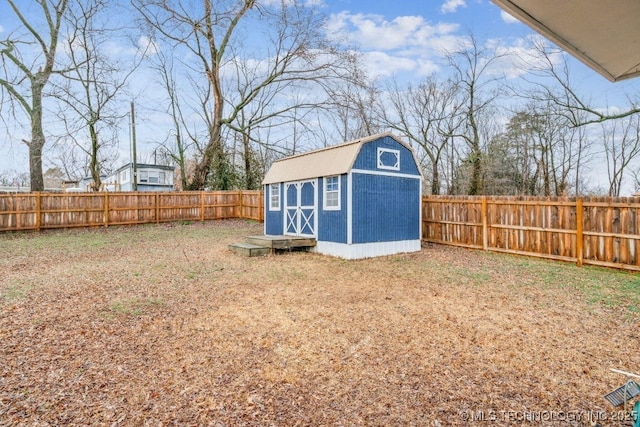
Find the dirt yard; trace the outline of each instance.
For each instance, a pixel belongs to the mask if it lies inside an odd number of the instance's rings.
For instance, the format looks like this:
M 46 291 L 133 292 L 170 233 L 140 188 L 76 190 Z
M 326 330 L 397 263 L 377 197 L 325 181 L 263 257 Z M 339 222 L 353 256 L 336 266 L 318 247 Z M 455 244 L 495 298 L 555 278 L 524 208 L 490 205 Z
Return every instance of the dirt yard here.
M 629 426 L 602 396 L 622 384 L 626 378 L 609 372 L 610 367 L 640 372 L 640 277 L 627 273 L 434 245 L 418 253 L 349 262 L 307 252 L 244 259 L 228 250 L 226 245 L 262 231 L 262 224 L 234 221 L 0 235 L 0 425 L 183 426 L 439 426 L 486 425 L 589 426 L 599 418 L 602 426 Z

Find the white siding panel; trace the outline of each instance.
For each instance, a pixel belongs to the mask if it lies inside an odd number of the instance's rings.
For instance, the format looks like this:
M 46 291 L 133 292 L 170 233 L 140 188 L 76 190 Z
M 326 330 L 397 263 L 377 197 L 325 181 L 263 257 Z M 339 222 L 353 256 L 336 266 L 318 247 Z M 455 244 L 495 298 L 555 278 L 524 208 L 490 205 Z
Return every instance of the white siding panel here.
M 314 251 L 322 254 L 335 256 L 340 258 L 349 259 L 358 259 L 390 255 L 401 253 L 417 252 L 421 250 L 421 240 L 408 240 L 404 241 L 381 242 L 361 244 L 343 244 L 339 243 L 318 241 Z

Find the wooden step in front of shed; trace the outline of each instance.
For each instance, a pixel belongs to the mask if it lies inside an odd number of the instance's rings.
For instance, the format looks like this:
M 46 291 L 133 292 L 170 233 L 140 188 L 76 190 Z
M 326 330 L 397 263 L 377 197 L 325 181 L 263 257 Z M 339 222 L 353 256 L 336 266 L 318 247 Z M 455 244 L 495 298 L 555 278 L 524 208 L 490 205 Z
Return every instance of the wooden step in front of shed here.
M 267 246 L 261 246 L 246 242 L 242 242 L 228 245 L 229 249 L 241 255 L 250 257 L 257 256 L 265 255 L 270 253 L 272 249 Z
M 316 246 L 316 239 L 314 238 L 293 236 L 277 235 L 262 235 L 260 236 L 249 236 L 246 238 L 246 242 L 255 245 L 268 247 L 274 250 L 308 249 Z

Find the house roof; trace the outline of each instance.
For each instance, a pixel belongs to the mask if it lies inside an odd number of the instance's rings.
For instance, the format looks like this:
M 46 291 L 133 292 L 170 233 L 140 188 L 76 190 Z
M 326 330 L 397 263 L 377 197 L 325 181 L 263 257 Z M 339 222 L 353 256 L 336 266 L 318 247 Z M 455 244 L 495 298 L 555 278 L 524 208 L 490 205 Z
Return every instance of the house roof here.
M 385 137 L 390 137 L 410 150 L 415 157 L 412 148 L 391 133 L 381 133 L 352 141 L 284 158 L 274 162 L 267 173 L 262 183 L 263 185 L 282 182 L 296 181 L 321 177 L 344 174 L 350 171 L 362 146 L 367 143 Z
M 151 164 L 137 163 L 136 166 L 139 169 L 158 169 L 170 171 L 174 171 L 175 170 L 175 166 L 163 165 Z M 132 163 L 127 163 L 114 170 L 112 174 L 113 174 L 117 173 L 121 171 L 132 167 Z
M 601 0 L 491 0 L 496 4 L 515 17 L 543 35 L 612 82 L 640 76 L 640 26 L 638 22 L 640 15 L 640 0 L 618 0 L 614 2 Z

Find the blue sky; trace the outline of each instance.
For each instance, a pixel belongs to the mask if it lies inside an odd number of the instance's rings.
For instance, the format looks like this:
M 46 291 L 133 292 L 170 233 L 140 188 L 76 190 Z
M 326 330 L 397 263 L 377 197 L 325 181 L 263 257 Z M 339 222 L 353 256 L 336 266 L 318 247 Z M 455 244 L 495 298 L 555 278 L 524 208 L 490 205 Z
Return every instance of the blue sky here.
M 329 27 L 332 32 L 341 32 L 351 42 L 358 45 L 363 52 L 369 69 L 382 80 L 399 75 L 403 80 L 418 81 L 428 75 L 441 70 L 442 50 L 455 48 L 460 39 L 472 33 L 481 44 L 498 45 L 515 56 L 527 56 L 527 48 L 522 39 L 535 33 L 512 18 L 488 0 L 434 0 L 420 1 L 398 0 L 300 0 L 321 9 L 329 18 Z M 609 82 L 576 60 L 571 60 L 572 73 L 582 91 L 598 106 L 613 105 L 623 102 L 626 95 L 638 93 L 640 83 L 638 79 L 614 84 Z M 5 130 L 0 129 L 0 170 L 12 169 L 22 171 L 28 170 L 27 151 L 25 145 L 19 142 L 7 143 Z M 6 37 L 15 23 L 8 20 L 12 15 L 5 0 L 0 0 L 0 39 Z M 520 71 L 510 70 L 511 64 L 505 62 L 503 72 L 515 79 Z M 262 0 L 267 3 L 281 0 Z M 139 129 L 140 134 L 144 135 L 144 129 Z
M 516 55 L 527 55 L 524 38 L 538 34 L 509 15 L 489 0 L 431 0 L 427 1 L 337 0 L 324 0 L 323 5 L 334 20 L 346 21 L 355 41 L 369 54 L 398 59 L 400 63 L 418 61 L 424 68 L 416 67 L 411 70 L 412 77 L 418 79 L 426 72 L 433 70 L 428 67 L 439 61 L 438 48 L 451 48 L 457 39 L 473 34 L 475 38 L 483 44 L 491 42 Z M 594 98 L 596 103 L 616 103 L 628 93 L 640 89 L 638 79 L 614 84 L 571 57 L 570 62 L 572 75 L 590 98 Z M 371 31 L 372 25 L 376 31 Z M 399 43 L 393 47 L 393 42 Z
M 487 1 L 481 2 L 476 0 L 466 1 L 392 2 L 376 1 L 372 2 L 351 0 L 347 1 L 326 1 L 326 6 L 331 15 L 330 21 L 338 28 L 349 33 L 353 42 L 358 44 L 362 50 L 372 57 L 376 56 L 380 66 L 386 66 L 390 75 L 398 72 L 413 73 L 417 78 L 437 71 L 437 62 L 443 49 L 454 50 L 460 38 L 472 33 L 481 41 L 502 38 L 518 38 L 530 32 L 520 23 L 507 24 L 502 17 L 500 9 Z
M 334 21 L 346 23 L 345 27 L 364 51 L 372 54 L 398 59 L 400 71 L 404 60 L 407 68 L 412 66 L 411 62 L 418 61 L 424 66 L 411 69 L 414 78 L 420 78 L 422 74 L 437 70 L 431 69 L 441 58 L 436 51 L 440 48 L 449 49 L 455 46 L 457 40 L 470 34 L 483 44 L 491 42 L 514 54 L 525 53 L 524 38 L 532 36 L 535 32 L 503 11 L 489 0 L 436 0 L 418 2 L 406 1 L 324 0 L 324 6 Z M 578 61 L 571 58 L 572 75 L 587 88 L 587 92 L 595 97 L 610 96 L 615 97 L 639 86 L 636 82 L 612 84 Z M 386 64 L 392 69 L 394 64 Z

